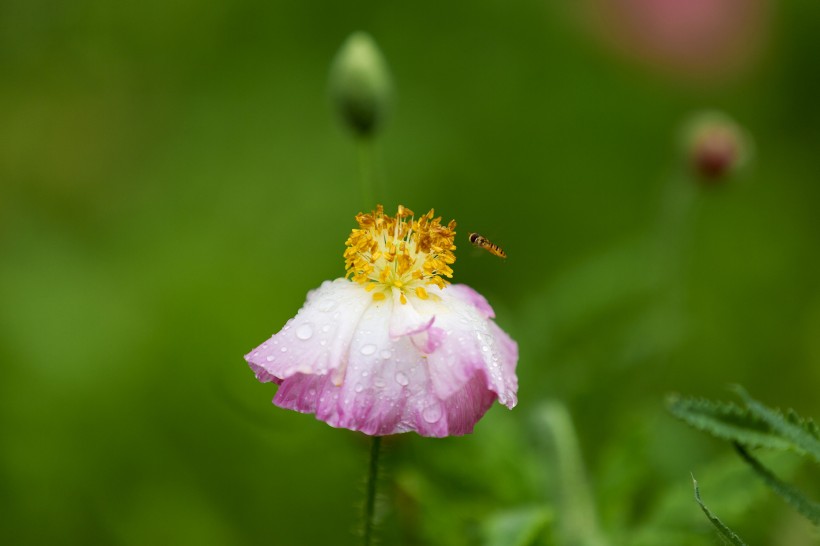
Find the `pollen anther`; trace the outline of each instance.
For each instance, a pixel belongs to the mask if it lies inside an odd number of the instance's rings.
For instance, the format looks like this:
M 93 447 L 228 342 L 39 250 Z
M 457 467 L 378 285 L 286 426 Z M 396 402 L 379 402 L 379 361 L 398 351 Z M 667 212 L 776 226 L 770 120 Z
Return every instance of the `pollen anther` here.
M 400 290 L 400 303 L 407 303 L 407 295 L 412 295 L 421 299 L 428 299 L 430 295 L 424 285 L 432 285 L 443 288 L 449 283 L 443 277 L 451 278 L 453 272 L 451 266 L 455 261 L 454 251 L 455 221 L 451 221 L 445 226 L 441 224 L 441 217 L 434 218 L 433 210 L 415 219 L 412 211 L 400 205 L 395 217 L 385 215 L 383 208 L 380 204 L 376 210 L 367 214 L 361 213 L 356 216 L 358 228 L 352 230 L 346 244 L 345 256 L 347 275 L 354 281 L 363 285 L 368 292 L 381 288 L 391 287 Z M 380 301 L 386 297 L 383 291 L 373 292 L 373 301 Z

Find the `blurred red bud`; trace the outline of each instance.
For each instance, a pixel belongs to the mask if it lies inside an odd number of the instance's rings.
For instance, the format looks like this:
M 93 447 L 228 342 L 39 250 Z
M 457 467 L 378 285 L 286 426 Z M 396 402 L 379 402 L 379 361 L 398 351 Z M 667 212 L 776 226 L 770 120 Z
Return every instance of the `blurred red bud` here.
M 750 140 L 744 130 L 732 119 L 720 112 L 706 112 L 695 115 L 686 125 L 683 138 L 684 152 L 690 168 L 703 183 L 714 184 L 725 179 L 747 162 L 750 151 Z

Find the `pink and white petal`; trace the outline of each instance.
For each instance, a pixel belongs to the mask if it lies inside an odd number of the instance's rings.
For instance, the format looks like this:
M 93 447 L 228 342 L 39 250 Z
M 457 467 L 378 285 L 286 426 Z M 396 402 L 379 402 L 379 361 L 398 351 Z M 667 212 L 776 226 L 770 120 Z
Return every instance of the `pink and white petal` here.
M 496 398 L 509 407 L 515 406 L 517 346 L 491 319 L 493 313 L 483 296 L 464 285 L 452 285 L 445 290 L 430 286 L 431 299 L 425 301 L 412 297 L 402 305 L 398 291 L 387 301 L 377 302 L 360 285 L 338 278 L 309 293 L 306 303 L 279 333 L 245 357 L 261 381 L 271 381 L 281 384 L 273 401 L 278 406 L 314 415 L 332 426 L 358 430 L 373 436 L 413 431 L 425 436 L 439 437 L 469 433 Z
M 496 393 L 500 402 L 506 405 L 514 404 L 517 385 L 510 384 L 505 368 L 514 367 L 517 357 L 510 362 L 512 353 L 517 354 L 517 348 L 508 336 L 498 337 L 499 328 L 486 316 L 486 312 L 476 305 L 475 291 L 469 288 L 451 291 L 452 286 L 437 292 L 440 302 L 430 304 L 424 311 L 436 314 L 436 326 L 446 333 L 439 348 L 428 356 L 431 373 L 432 385 L 437 396 L 445 400 L 452 396 L 477 374 L 484 377 L 488 389 Z
M 392 290 L 392 312 L 390 315 L 388 324 L 390 337 L 396 338 L 418 334 L 424 332 L 430 328 L 435 318 L 433 314 L 419 312 L 413 302 L 416 301 L 422 301 L 415 298 L 407 299 L 405 304 L 401 303 L 401 291 L 394 287 Z
M 394 309 L 393 301 L 375 302 L 363 313 L 355 335 L 351 343 L 345 375 L 340 383 L 337 400 L 318 405 L 317 417 L 335 426 L 359 430 L 368 434 L 382 435 L 403 431 L 407 403 L 412 397 L 413 389 L 422 389 L 429 383 L 419 362 L 421 356 L 407 337 L 392 339 L 385 325 Z
M 303 413 L 315 413 L 318 401 L 324 394 L 329 379 L 329 375 L 314 375 L 296 374 L 282 381 L 272 402 L 280 407 L 297 411 Z
M 517 404 L 517 399 L 518 381 L 516 373 L 516 368 L 518 360 L 518 345 L 511 337 L 493 322 L 491 325 L 491 330 L 497 341 L 497 344 L 500 349 L 501 355 L 503 382 L 506 388 L 506 394 L 502 403 L 511 409 Z M 500 401 L 503 398 L 499 396 Z
M 487 389 L 485 379 L 480 374 L 476 374 L 466 383 L 462 389 L 444 402 L 449 435 L 462 435 L 472 433 L 474 427 L 496 400 L 496 394 Z
M 429 378 L 423 358 L 409 337 L 392 338 L 385 327 L 393 308 L 393 301 L 374 302 L 365 309 L 358 321 L 355 333 L 349 344 L 349 352 L 343 357 L 346 364 L 337 369 L 344 372 L 339 381 L 334 381 L 334 374 L 316 375 L 297 373 L 283 380 L 273 402 L 281 407 L 307 413 L 316 413 L 316 418 L 336 427 L 357 430 L 372 435 L 384 435 L 429 428 L 426 422 L 419 426 L 424 406 L 418 401 L 419 397 L 429 397 Z M 445 428 L 435 435 L 446 435 Z
M 495 314 L 493 309 L 484 296 L 479 293 L 467 285 L 463 284 L 452 284 L 446 288 L 451 295 L 462 301 L 469 303 L 475 307 L 485 318 L 495 318 Z
M 294 318 L 288 321 L 281 331 L 252 351 L 245 357 L 260 381 L 280 381 L 297 374 L 326 374 L 342 365 L 349 350 L 349 346 L 362 313 L 372 302 L 372 297 L 362 286 L 345 279 L 324 282 L 320 287 L 310 292 L 305 303 Z
M 335 427 L 361 431 L 370 435 L 385 435 L 414 431 L 423 436 L 440 437 L 470 433 L 476 423 L 484 414 L 496 398 L 496 394 L 487 389 L 485 379 L 480 372 L 464 384 L 463 388 L 445 400 L 440 400 L 432 391 L 427 360 L 415 350 L 407 338 L 386 342 L 391 349 L 378 349 L 382 361 L 362 378 L 361 373 L 363 366 L 361 362 L 349 365 L 350 374 L 340 386 L 334 385 L 329 376 L 310 376 L 298 374 L 283 381 L 274 400 L 277 406 L 306 413 L 315 413 L 317 418 Z M 358 368 L 358 375 L 353 371 Z

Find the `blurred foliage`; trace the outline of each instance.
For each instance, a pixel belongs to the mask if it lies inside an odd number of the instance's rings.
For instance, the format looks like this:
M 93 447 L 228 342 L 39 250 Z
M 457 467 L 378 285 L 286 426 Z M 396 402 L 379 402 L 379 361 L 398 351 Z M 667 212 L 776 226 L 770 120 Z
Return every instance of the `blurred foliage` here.
M 802 415 L 820 415 L 820 214 L 820 128 L 817 2 L 790 2 L 765 11 L 758 46 L 742 69 L 694 75 L 625 55 L 584 22 L 589 12 L 561 2 L 347 3 L 234 1 L 113 3 L 104 1 L 7 0 L 0 5 L 0 407 L 0 542 L 7 544 L 355 544 L 367 453 L 367 438 L 270 405 L 274 387 L 257 383 L 241 356 L 294 315 L 309 289 L 343 273 L 342 249 L 356 213 L 373 205 L 360 202 L 355 145 L 335 123 L 327 94 L 328 69 L 338 46 L 356 29 L 372 33 L 390 65 L 395 84 L 396 105 L 375 150 L 382 202 L 457 218 L 461 232 L 479 231 L 508 251 L 505 263 L 461 243 L 454 275 L 487 296 L 501 324 L 520 343 L 520 404 L 513 412 L 494 407 L 470 437 L 433 440 L 407 435 L 386 440 L 380 534 L 385 544 L 558 544 L 562 514 L 554 496 L 562 480 L 536 411 L 549 399 L 567 407 L 601 530 L 613 544 L 704 544 L 715 535 L 692 498 L 690 471 L 698 477 L 711 509 L 752 544 L 810 544 L 818 538 L 721 445 L 665 415 L 662 399 L 670 390 L 718 399 L 728 383 L 741 383 L 765 403 L 792 406 Z M 691 181 L 675 140 L 688 115 L 705 108 L 725 111 L 753 136 L 756 153 L 747 169 L 717 187 L 701 188 Z M 799 476 L 809 495 L 818 480 L 793 465 L 776 473 Z

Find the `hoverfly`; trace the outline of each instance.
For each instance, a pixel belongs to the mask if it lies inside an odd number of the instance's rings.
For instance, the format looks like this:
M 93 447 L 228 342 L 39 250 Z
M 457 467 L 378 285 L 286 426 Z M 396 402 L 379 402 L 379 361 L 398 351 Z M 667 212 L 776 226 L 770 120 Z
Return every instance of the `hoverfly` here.
M 494 255 L 501 258 L 506 258 L 507 256 L 504 250 L 481 235 L 477 233 L 469 233 L 469 240 L 474 246 L 482 248 Z

